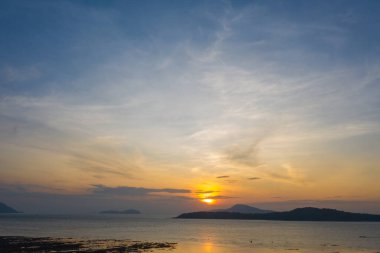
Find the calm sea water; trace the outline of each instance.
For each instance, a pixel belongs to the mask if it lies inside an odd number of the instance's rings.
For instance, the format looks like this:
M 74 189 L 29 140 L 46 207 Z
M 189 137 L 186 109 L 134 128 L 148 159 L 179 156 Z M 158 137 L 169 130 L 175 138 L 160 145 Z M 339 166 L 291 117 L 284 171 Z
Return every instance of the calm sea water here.
M 218 220 L 186 220 L 166 218 L 153 218 L 137 216 L 119 215 L 92 215 L 88 216 L 70 215 L 36 215 L 18 214 L 16 215 L 0 215 L 0 235 L 40 236 L 86 238 L 95 239 L 123 239 L 177 242 L 178 248 L 172 252 L 186 252 L 190 253 L 215 252 L 219 253 L 230 252 L 339 252 L 380 252 L 380 223 L 338 222 L 290 222 L 268 221 Z

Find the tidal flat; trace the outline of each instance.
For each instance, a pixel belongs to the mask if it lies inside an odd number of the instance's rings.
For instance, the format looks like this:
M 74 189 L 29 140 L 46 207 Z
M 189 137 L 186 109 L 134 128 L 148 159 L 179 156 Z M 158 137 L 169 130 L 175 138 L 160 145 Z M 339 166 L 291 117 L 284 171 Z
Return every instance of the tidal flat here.
M 3 253 L 132 253 L 155 252 L 169 251 L 175 253 L 237 253 L 244 252 L 267 253 L 293 252 L 304 253 L 315 253 L 319 252 L 334 253 L 362 253 L 366 252 L 375 253 L 380 253 L 380 251 L 376 251 L 356 250 L 333 244 L 323 244 L 319 249 L 313 248 L 285 248 L 275 246 L 264 248 L 260 245 L 252 244 L 247 248 L 234 247 L 230 245 L 215 245 L 209 242 L 200 244 L 198 243 L 189 243 L 179 244 L 172 242 L 156 242 L 128 240 L 104 239 L 87 239 L 65 238 L 41 237 L 9 236 L 0 236 L 0 252 Z
M 102 253 L 119 253 L 151 251 L 154 249 L 174 249 L 176 243 L 164 242 L 152 242 L 140 241 L 120 240 L 104 239 L 88 240 L 69 238 L 36 237 L 12 236 L 0 236 L 0 248 L 2 253 L 30 253 L 71 252 Z

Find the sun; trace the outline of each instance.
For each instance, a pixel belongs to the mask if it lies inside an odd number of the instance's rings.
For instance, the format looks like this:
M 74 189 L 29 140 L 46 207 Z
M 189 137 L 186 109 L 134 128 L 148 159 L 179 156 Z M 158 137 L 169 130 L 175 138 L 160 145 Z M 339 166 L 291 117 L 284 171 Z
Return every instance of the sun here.
M 211 205 L 215 203 L 215 200 L 210 198 L 204 198 L 206 199 L 202 199 L 201 201 L 207 204 Z

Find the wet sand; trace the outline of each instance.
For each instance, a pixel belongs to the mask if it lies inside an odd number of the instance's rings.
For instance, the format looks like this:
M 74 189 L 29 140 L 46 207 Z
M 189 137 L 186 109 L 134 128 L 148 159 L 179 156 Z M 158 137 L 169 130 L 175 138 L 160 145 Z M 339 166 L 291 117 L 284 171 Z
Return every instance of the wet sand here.
M 110 253 L 143 252 L 148 250 L 151 251 L 156 249 L 171 250 L 175 248 L 176 243 L 164 242 L 150 242 L 142 241 L 120 240 L 81 240 L 70 238 L 35 237 L 9 236 L 0 236 L 0 245 L 1 253 L 27 253 L 31 252 L 36 253 L 61 252 L 71 252 L 102 253 Z
M 175 253 L 242 253 L 240 252 L 269 253 L 295 252 L 300 253 L 318 253 L 322 252 L 329 253 L 380 253 L 380 251 L 358 250 L 334 244 L 323 244 L 315 248 L 298 248 L 273 246 L 271 247 L 264 247 L 250 243 L 245 247 L 236 247 L 229 245 L 216 245 L 210 242 L 198 243 L 183 243 L 179 244 L 171 242 L 159 242 L 139 241 L 125 240 L 103 239 L 84 239 L 64 238 L 42 237 L 6 236 L 0 236 L 0 252 L 3 253 L 64 253 L 117 253 L 150 252 L 169 251 Z

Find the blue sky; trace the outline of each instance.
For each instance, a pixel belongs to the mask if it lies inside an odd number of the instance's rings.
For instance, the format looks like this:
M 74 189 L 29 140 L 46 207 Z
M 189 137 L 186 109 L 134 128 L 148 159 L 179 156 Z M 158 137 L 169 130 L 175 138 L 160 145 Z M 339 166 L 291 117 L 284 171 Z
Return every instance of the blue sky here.
M 376 180 L 380 175 L 380 133 L 380 32 L 380 1 L 1 1 L 0 6 L 0 198 L 27 211 L 24 198 L 37 194 L 36 211 L 47 210 L 43 199 L 56 199 L 56 193 L 63 198 L 61 205 L 79 209 L 77 204 L 67 205 L 69 199 L 88 198 L 99 185 L 110 189 L 151 189 L 137 199 L 124 195 L 123 201 L 134 201 L 142 208 L 152 205 L 152 199 L 169 201 L 171 210 L 196 208 L 197 190 L 213 191 L 221 206 L 235 202 L 254 203 L 269 203 L 274 209 L 279 202 L 302 205 L 303 201 L 316 201 L 331 206 L 347 203 L 344 207 L 353 211 L 361 203 L 365 211 L 380 212 L 380 190 Z M 116 207 L 124 205 L 119 196 L 109 200 Z M 182 192 L 162 191 L 162 189 L 186 190 Z M 92 211 L 100 207 L 94 202 Z M 254 177 L 260 180 L 246 180 Z

